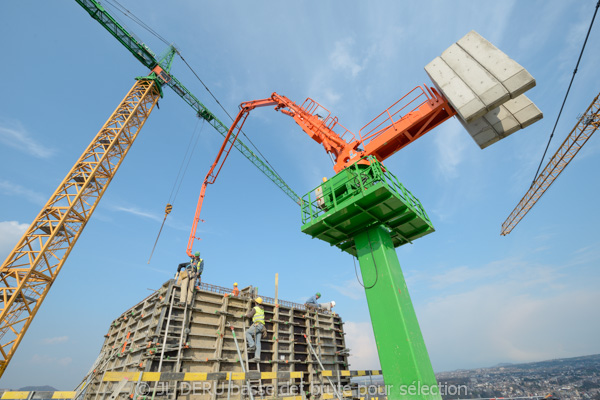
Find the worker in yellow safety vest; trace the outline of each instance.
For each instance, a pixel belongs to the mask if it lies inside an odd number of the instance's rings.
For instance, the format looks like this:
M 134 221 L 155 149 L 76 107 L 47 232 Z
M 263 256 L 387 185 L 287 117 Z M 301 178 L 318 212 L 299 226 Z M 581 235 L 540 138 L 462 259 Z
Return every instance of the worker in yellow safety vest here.
M 262 305 L 263 301 L 261 297 L 257 297 L 254 301 L 255 305 L 246 315 L 246 317 L 251 318 L 253 323 L 251 327 L 246 332 L 246 338 L 248 353 L 254 351 L 254 358 L 247 360 L 250 362 L 260 362 L 261 344 L 261 339 L 266 331 L 265 324 L 265 313 Z
M 182 305 L 186 304 L 190 305 L 193 298 L 193 291 L 196 284 L 196 280 L 200 281 L 200 278 L 203 271 L 204 265 L 203 259 L 200 256 L 200 252 L 196 252 L 191 258 L 189 262 L 179 264 L 176 275 L 177 281 L 181 288 L 180 300 L 179 304 Z

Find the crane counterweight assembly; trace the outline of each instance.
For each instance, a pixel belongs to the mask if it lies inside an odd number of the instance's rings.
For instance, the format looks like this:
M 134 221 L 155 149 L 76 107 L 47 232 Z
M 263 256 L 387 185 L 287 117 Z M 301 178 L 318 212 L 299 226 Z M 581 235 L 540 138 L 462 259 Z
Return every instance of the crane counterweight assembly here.
M 428 64 L 425 69 L 435 85 L 448 100 L 458 114 L 458 119 L 475 141 L 482 149 L 539 120 L 543 117 L 541 112 L 523 93 L 535 86 L 535 79 L 520 65 L 481 36 L 476 31 L 471 31 Z

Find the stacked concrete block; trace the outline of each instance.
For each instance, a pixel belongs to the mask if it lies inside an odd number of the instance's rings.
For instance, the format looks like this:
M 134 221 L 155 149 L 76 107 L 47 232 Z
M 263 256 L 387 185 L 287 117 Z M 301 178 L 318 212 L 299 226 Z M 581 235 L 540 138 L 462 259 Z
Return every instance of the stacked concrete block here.
M 513 133 L 530 125 L 539 120 L 543 117 L 542 113 L 532 101 L 524 95 L 521 95 L 516 98 L 510 100 L 471 123 L 467 123 L 463 120 L 459 118 L 460 122 L 481 148 L 484 148 L 508 136 Z
M 520 65 L 474 31 L 471 31 L 428 64 L 425 69 L 437 88 L 448 100 L 457 113 L 460 121 L 479 146 L 483 148 L 542 118 L 542 113 L 523 93 L 535 86 L 535 79 Z
M 249 320 L 243 317 L 253 304 L 251 299 L 258 294 L 252 287 L 245 288 L 238 297 L 232 296 L 230 289 L 203 283 L 195 293 L 192 305 L 186 309 L 178 304 L 180 288 L 172 280 L 167 282 L 156 292 L 121 315 L 111 324 L 93 372 L 88 378 L 90 382 L 85 393 L 85 399 L 105 400 L 116 393 L 119 398 L 137 398 L 135 380 L 119 387 L 122 382 L 108 382 L 102 378 L 113 372 L 159 372 L 163 375 L 185 373 L 187 377 L 200 373 L 223 373 L 224 378 L 228 373 L 241 373 L 242 369 L 232 330 L 235 332 L 243 361 L 246 357 L 244 331 L 249 325 Z M 267 333 L 262 342 L 260 373 L 271 378 L 251 382 L 252 388 L 261 390 L 256 397 L 291 397 L 304 395 L 308 398 L 333 397 L 333 390 L 328 381 L 323 377 L 315 356 L 311 353 L 307 341 L 307 337 L 325 369 L 333 372 L 332 376 L 336 377 L 335 371 L 348 370 L 348 356 L 343 329 L 343 322 L 338 315 L 323 311 L 318 312 L 305 309 L 304 305 L 283 301 L 261 296 L 264 300 Z M 213 400 L 227 397 L 240 398 L 245 381 L 216 379 L 206 383 L 210 388 L 199 394 L 181 383 L 158 387 L 153 398 L 207 399 Z M 337 383 L 348 386 L 351 377 L 338 374 Z M 152 396 L 154 388 L 152 382 L 145 382 L 144 389 Z M 302 372 L 301 377 L 290 378 L 290 373 Z M 257 371 L 258 367 L 250 362 L 249 371 Z

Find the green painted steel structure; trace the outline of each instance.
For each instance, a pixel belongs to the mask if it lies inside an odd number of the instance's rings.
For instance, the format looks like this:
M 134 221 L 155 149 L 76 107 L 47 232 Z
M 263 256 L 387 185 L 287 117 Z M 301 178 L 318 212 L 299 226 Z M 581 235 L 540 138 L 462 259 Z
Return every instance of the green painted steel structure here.
M 396 178 L 371 156 L 367 158 L 371 165 L 356 163 L 340 172 L 303 197 L 301 206 L 302 220 L 302 232 L 325 241 L 355 256 L 357 255 L 354 239 L 356 234 L 371 226 L 385 226 L 390 233 L 394 247 L 405 244 L 434 231 L 433 225 L 418 199 L 411 194 Z
M 172 45 L 167 53 L 168 57 L 162 57 L 159 63 L 154 52 L 140 40 L 132 35 L 120 24 L 95 0 L 75 0 L 81 6 L 113 36 L 137 59 L 145 66 L 151 70 L 160 65 L 165 71 L 159 75 L 157 81 L 168 86 L 196 111 L 197 116 L 204 119 L 220 134 L 225 138 L 229 128 L 224 124 L 207 108 L 180 82 L 169 72 L 174 55 L 177 51 Z M 239 151 L 264 174 L 291 198 L 295 202 L 300 204 L 300 197 L 284 182 L 280 176 L 267 165 L 264 160 L 246 146 L 238 137 L 233 146 Z M 232 135 L 230 141 L 234 140 Z
M 433 370 L 395 250 L 398 247 L 434 231 L 432 224 L 419 201 L 389 172 L 375 158 L 369 158 L 370 165 L 357 163 L 337 174 L 329 180 L 304 196 L 301 206 L 303 232 L 320 239 L 357 257 L 359 262 L 385 384 L 389 386 L 388 399 L 441 399 Z

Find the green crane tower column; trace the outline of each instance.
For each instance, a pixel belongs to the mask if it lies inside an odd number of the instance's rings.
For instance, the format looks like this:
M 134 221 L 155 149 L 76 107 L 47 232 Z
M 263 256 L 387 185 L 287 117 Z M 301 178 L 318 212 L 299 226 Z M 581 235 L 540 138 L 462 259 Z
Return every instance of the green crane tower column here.
M 388 399 L 440 399 L 437 383 L 417 319 L 392 241 L 388 230 L 380 226 L 376 226 L 356 235 L 355 243 L 366 294 L 384 380 L 388 390 Z
M 307 194 L 302 199 L 302 231 L 358 257 L 364 284 L 384 380 L 388 390 L 387 396 L 388 400 L 413 399 L 441 399 L 433 370 L 396 253 L 395 248 L 434 231 L 432 224 L 420 203 L 401 183 L 374 158 L 368 158 L 368 164 L 358 163 L 342 171 Z

